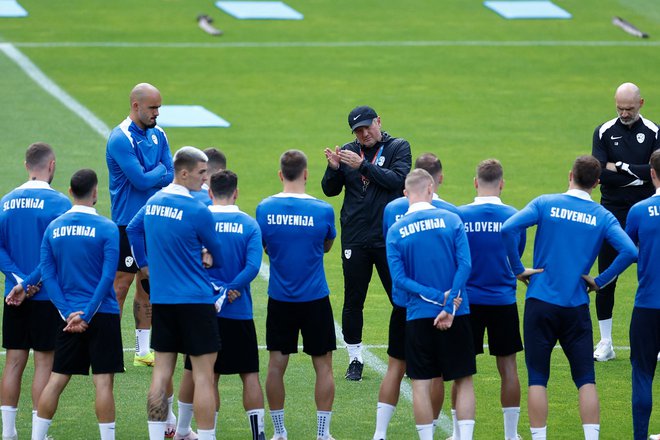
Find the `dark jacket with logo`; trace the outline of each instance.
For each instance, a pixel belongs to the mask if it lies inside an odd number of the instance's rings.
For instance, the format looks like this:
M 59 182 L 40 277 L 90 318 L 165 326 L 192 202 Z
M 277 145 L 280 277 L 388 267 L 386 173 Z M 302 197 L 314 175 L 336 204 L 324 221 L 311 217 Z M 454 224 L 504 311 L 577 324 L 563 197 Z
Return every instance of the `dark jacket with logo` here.
M 382 140 L 370 149 L 363 148 L 356 140 L 344 145 L 341 149 L 353 151 L 358 154 L 364 153 L 364 159 L 359 169 L 353 169 L 341 163 L 338 170 L 334 170 L 328 166 L 321 182 L 322 189 L 326 196 L 335 196 L 340 194 L 345 186 L 345 195 L 340 217 L 342 246 L 385 247 L 382 231 L 383 213 L 386 204 L 401 196 L 404 188 L 405 179 L 411 168 L 412 162 L 410 144 L 404 139 L 392 137 L 382 131 Z M 372 163 L 382 145 L 383 149 L 379 157 Z
M 649 120 L 641 117 L 630 126 L 625 126 L 617 117 L 597 127 L 594 133 L 593 140 L 592 155 L 600 161 L 602 169 L 601 178 L 601 204 L 611 211 L 618 211 L 625 215 L 632 205 L 653 195 L 655 190 L 651 182 L 649 160 L 652 153 L 660 147 L 660 139 L 658 135 L 658 126 Z M 607 162 L 615 163 L 620 161 L 629 164 L 629 170 L 611 171 L 605 168 Z

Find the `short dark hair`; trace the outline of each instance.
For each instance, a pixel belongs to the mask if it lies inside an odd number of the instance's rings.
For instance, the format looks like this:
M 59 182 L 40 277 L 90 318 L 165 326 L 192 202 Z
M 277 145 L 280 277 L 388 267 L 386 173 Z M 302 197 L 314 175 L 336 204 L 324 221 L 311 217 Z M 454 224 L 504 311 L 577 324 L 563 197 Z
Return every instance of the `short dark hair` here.
M 650 158 L 650 163 L 651 167 L 655 172 L 657 177 L 660 178 L 660 150 L 655 150 L 652 154 Z
M 486 159 L 479 163 L 476 169 L 476 173 L 478 181 L 486 184 L 490 184 L 497 183 L 501 181 L 503 177 L 503 169 L 502 165 L 500 161 L 496 159 Z
M 190 146 L 184 146 L 176 152 L 173 158 L 173 163 L 175 172 L 179 172 L 185 169 L 189 171 L 193 170 L 199 162 L 207 162 L 208 158 L 202 151 L 197 148 Z
M 307 157 L 302 151 L 293 149 L 283 153 L 280 158 L 280 169 L 285 180 L 289 181 L 293 181 L 300 177 L 305 169 L 307 168 Z
M 435 154 L 431 153 L 425 153 L 416 158 L 414 169 L 423 169 L 428 172 L 432 176 L 439 176 L 442 172 L 442 164 L 439 158 Z
M 55 156 L 52 147 L 48 144 L 44 142 L 35 142 L 30 145 L 26 151 L 25 157 L 25 161 L 28 169 L 32 170 L 35 169 L 41 169 L 47 166 L 50 161 L 54 159 Z
M 221 151 L 213 147 L 209 147 L 203 151 L 206 155 L 208 159 L 208 165 L 212 168 L 218 170 L 223 170 L 227 168 L 227 162 L 225 154 Z
M 98 184 L 98 179 L 94 170 L 90 169 L 82 169 L 75 172 L 71 177 L 70 184 L 71 192 L 74 198 L 81 199 L 89 196 Z
M 593 188 L 597 183 L 601 174 L 601 166 L 599 161 L 594 156 L 588 155 L 584 155 L 578 157 L 575 161 L 572 168 L 573 181 L 581 188 L 586 189 Z
M 238 178 L 236 174 L 229 170 L 220 170 L 213 174 L 210 179 L 210 187 L 214 196 L 220 198 L 227 198 L 233 194 L 237 187 Z

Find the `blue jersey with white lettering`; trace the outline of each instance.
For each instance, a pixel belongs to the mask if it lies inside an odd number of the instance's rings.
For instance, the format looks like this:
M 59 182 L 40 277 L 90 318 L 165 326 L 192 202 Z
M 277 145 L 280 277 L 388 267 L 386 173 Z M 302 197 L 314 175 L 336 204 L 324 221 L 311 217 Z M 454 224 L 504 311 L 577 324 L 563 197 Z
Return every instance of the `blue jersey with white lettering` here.
M 406 302 L 399 305 L 405 306 L 407 310 L 407 320 L 426 318 L 435 318 L 442 310 L 453 314 L 453 301 L 459 294 L 464 299 L 456 315 L 469 313 L 467 298 L 462 292 L 470 272 L 470 252 L 463 224 L 458 215 L 442 209 L 434 208 L 430 203 L 415 203 L 410 208 L 407 214 L 394 224 L 388 231 L 386 242 L 387 256 L 393 283 L 395 287 L 406 294 Z M 448 290 L 449 294 L 445 303 L 445 294 Z
M 383 219 L 383 233 L 384 239 L 386 239 L 388 230 L 395 222 L 399 220 L 405 215 L 409 208 L 409 203 L 407 197 L 404 196 L 396 199 L 387 204 L 384 210 Z M 431 203 L 434 207 L 447 210 L 456 214 L 459 214 L 458 209 L 454 205 L 439 198 L 437 194 L 433 194 L 433 199 Z M 405 308 L 406 296 L 405 292 L 401 292 L 393 284 L 392 289 L 392 301 L 397 305 Z
M 47 289 L 51 300 L 65 320 L 72 312 L 83 311 L 82 319 L 89 323 L 96 312 L 115 314 L 119 314 L 119 308 L 113 284 L 119 257 L 119 234 L 117 226 L 111 221 L 97 214 L 95 208 L 75 205 L 69 211 L 50 223 L 44 234 L 41 249 L 41 261 L 44 285 Z
M 214 292 L 209 275 L 202 263 L 202 246 L 212 254 L 214 267 L 222 267 L 222 251 L 220 239 L 214 231 L 214 223 L 212 215 L 208 208 L 193 198 L 185 187 L 175 184 L 170 184 L 152 197 L 129 224 L 126 230 L 136 262 L 140 268 L 148 266 L 150 281 L 150 299 L 152 304 L 214 304 Z
M 172 159 L 167 138 L 164 131 L 158 126 L 144 130 L 138 127 L 130 118 L 126 118 L 123 122 L 113 129 L 108 140 L 106 150 L 106 160 L 109 172 L 109 184 L 112 220 L 119 225 L 128 225 L 139 209 L 143 207 L 147 200 L 160 189 L 172 182 L 174 173 Z
M 466 290 L 471 304 L 488 305 L 508 305 L 516 303 L 516 290 L 517 280 L 511 269 L 501 234 L 501 227 L 505 221 L 518 211 L 514 208 L 502 203 L 499 197 L 476 197 L 474 203 L 458 207 L 460 215 L 464 223 L 469 244 L 472 264 L 472 270 L 466 286 Z M 518 254 L 522 256 L 526 241 L 526 234 L 523 230 L 519 237 Z
M 635 307 L 660 309 L 660 271 L 656 268 L 660 257 L 660 191 L 656 191 L 655 195 L 634 205 L 629 212 L 626 223 L 626 231 L 634 243 L 638 245 L 639 253 L 637 271 L 639 283 L 635 299 Z
M 325 276 L 323 260 L 325 240 L 334 240 L 336 233 L 333 208 L 327 203 L 306 194 L 280 193 L 263 200 L 257 207 L 256 218 L 261 228 L 263 243 L 270 260 L 270 276 L 268 291 L 270 297 L 280 301 L 295 302 L 308 302 L 328 296 L 329 290 Z
M 207 184 L 203 184 L 201 190 L 197 191 L 192 191 L 190 192 L 191 194 L 194 198 L 202 203 L 207 206 L 211 206 L 213 204 L 212 201 L 211 197 L 209 195 L 209 188 Z
M 600 205 L 592 201 L 588 193 L 578 190 L 570 190 L 566 193 L 540 196 L 534 200 L 504 223 L 502 233 L 514 275 L 525 271 L 518 250 L 518 239 L 520 232 L 533 225 L 537 225 L 534 247 L 533 268 L 543 268 L 543 272 L 532 276 L 527 291 L 527 298 L 534 298 L 563 307 L 576 307 L 589 303 L 586 283 L 581 276 L 589 273 L 604 240 L 614 247 L 619 253 L 611 265 L 594 279 L 599 288 L 611 282 L 631 264 L 636 260 L 637 252 L 635 246 L 622 229 L 614 216 Z
M 223 206 L 213 205 L 208 208 L 212 212 L 214 223 L 214 231 L 222 242 L 222 258 L 224 262 L 222 268 L 209 268 L 209 274 L 212 282 L 217 286 L 223 286 L 228 290 L 237 290 L 242 294 L 232 302 L 225 301 L 218 315 L 224 318 L 246 320 L 253 318 L 253 305 L 251 295 L 250 283 L 257 275 L 260 269 L 263 251 L 261 234 L 258 223 L 248 215 L 240 211 L 236 205 Z
M 0 216 L 0 270 L 5 274 L 5 297 L 20 282 L 25 289 L 28 285 L 36 285 L 41 278 L 41 271 L 39 267 L 41 242 L 46 228 L 50 222 L 71 208 L 71 203 L 66 196 L 52 189 L 47 182 L 32 179 L 4 196 L 0 202 L 2 209 Z M 43 288 L 33 296 L 32 300 L 49 301 L 47 289 Z

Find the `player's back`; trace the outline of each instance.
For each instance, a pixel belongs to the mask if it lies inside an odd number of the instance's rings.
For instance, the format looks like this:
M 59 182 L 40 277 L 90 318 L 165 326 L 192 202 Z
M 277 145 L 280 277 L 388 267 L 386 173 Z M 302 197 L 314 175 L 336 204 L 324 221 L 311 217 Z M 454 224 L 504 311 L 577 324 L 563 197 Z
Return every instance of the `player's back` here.
M 634 242 L 639 247 L 638 264 L 637 270 L 639 283 L 635 299 L 635 307 L 652 308 L 660 308 L 660 296 L 658 292 L 660 288 L 660 273 L 655 266 L 660 258 L 660 196 L 655 195 L 636 204 L 631 208 L 626 226 L 626 230 Z

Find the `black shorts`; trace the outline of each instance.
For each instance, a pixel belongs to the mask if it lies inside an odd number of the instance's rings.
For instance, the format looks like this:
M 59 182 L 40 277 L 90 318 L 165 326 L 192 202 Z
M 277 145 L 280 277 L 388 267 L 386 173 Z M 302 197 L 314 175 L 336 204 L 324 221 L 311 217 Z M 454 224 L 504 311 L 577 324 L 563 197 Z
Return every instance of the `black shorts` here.
M 152 304 L 152 329 L 151 346 L 155 351 L 165 353 L 181 353 L 196 356 L 217 352 L 220 348 L 220 340 L 214 304 Z
M 474 342 L 475 353 L 478 354 L 484 353 L 483 345 L 485 332 L 487 329 L 489 350 L 490 355 L 495 356 L 508 356 L 514 354 L 523 350 L 517 304 L 501 305 L 479 305 L 470 303 L 470 319 Z
M 388 348 L 387 352 L 389 356 L 401 360 L 405 360 L 405 340 L 406 318 L 406 309 L 398 306 L 393 306 L 390 318 L 388 340 Z
M 311 356 L 321 356 L 336 349 L 336 337 L 333 316 L 329 296 L 317 300 L 305 302 L 285 302 L 269 298 L 267 309 L 266 334 L 267 350 L 272 351 L 279 351 L 285 354 L 297 353 L 298 335 L 302 333 L 303 343 L 303 352 Z
M 259 367 L 258 346 L 254 320 L 243 320 L 223 318 L 218 317 L 217 320 L 222 346 L 218 354 L 214 367 L 214 372 L 221 375 L 249 373 L 259 373 Z M 185 369 L 192 370 L 192 364 L 188 355 L 186 356 L 185 365 Z
M 63 320 L 54 305 L 49 301 L 26 300 L 19 306 L 10 306 L 5 304 L 3 308 L 2 345 L 5 349 L 18 350 L 53 351 L 55 347 L 56 336 Z
M 557 342 L 559 342 L 569 362 L 572 378 L 578 390 L 583 384 L 595 384 L 595 378 L 593 351 L 593 336 L 591 320 L 588 304 L 576 307 L 561 307 L 534 298 L 530 298 L 525 301 L 524 323 L 525 358 L 528 371 L 528 380 L 529 386 L 537 385 L 546 387 L 550 374 L 550 363 L 552 352 Z
M 442 376 L 446 382 L 476 374 L 476 361 L 470 324 L 468 315 L 455 316 L 451 328 L 445 331 L 438 330 L 433 325 L 434 318 L 415 319 L 407 322 L 406 333 L 406 373 L 411 379 L 426 380 Z
M 118 226 L 119 232 L 119 258 L 117 270 L 119 272 L 135 273 L 139 270 L 132 254 L 130 243 L 128 237 L 126 233 L 126 226 Z
M 92 319 L 87 330 L 82 333 L 70 333 L 61 331 L 65 324 L 63 320 L 58 331 L 54 359 L 53 372 L 68 375 L 88 375 L 90 366 L 93 374 L 104 374 L 119 373 L 124 371 L 123 352 L 120 325 L 120 318 L 119 314 L 97 313 Z

